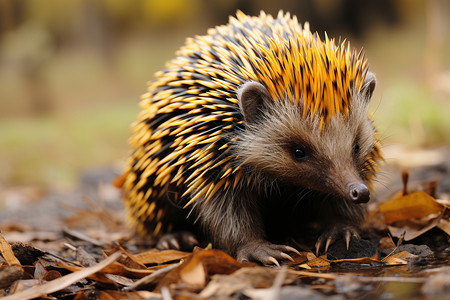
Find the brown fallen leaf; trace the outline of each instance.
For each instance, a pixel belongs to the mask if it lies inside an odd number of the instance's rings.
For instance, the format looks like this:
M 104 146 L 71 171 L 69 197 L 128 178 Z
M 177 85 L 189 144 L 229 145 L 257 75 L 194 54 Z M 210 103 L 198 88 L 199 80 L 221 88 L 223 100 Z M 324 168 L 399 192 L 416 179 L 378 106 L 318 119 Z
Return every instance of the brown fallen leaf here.
M 344 262 L 350 263 L 369 264 L 375 262 L 381 262 L 381 261 L 377 259 L 378 255 L 379 254 L 375 254 L 371 257 L 354 258 L 346 259 L 328 260 L 327 261 L 334 264 L 337 263 L 346 263 Z
M 428 220 L 409 220 L 409 222 L 404 223 L 400 226 L 388 225 L 388 228 L 393 237 L 399 237 L 404 236 L 404 241 L 409 241 L 421 235 L 426 232 L 435 227 L 440 223 L 441 219 L 439 216 L 433 216 L 432 221 L 425 222 Z
M 220 250 L 214 249 L 203 249 L 196 247 L 193 252 L 193 258 L 196 257 L 201 261 L 205 268 L 205 270 L 209 276 L 216 274 L 230 274 L 242 267 L 249 266 L 256 266 L 256 264 L 254 263 L 239 262 L 232 257 L 226 253 Z
M 120 245 L 111 251 L 107 253 L 110 254 L 117 251 L 123 251 L 121 252 L 125 254 L 119 258 L 118 262 L 124 265 L 129 268 L 136 269 L 140 269 L 147 270 L 148 268 L 140 261 L 133 255 L 132 255 L 121 246 Z
M 419 191 L 389 200 L 379 205 L 379 211 L 384 217 L 387 224 L 391 224 L 398 221 L 402 221 L 417 218 L 423 218 L 432 215 L 440 215 L 443 213 L 444 207 L 428 194 Z
M 42 280 L 42 279 L 45 275 L 47 272 L 47 271 L 43 265 L 39 262 L 38 261 L 35 265 L 34 274 L 33 278 L 38 280 Z
M 432 197 L 436 195 L 436 191 L 437 181 L 430 182 L 424 184 L 426 192 L 419 191 L 408 193 L 408 172 L 403 172 L 402 176 L 404 189 L 402 193 L 379 205 L 378 210 L 379 214 L 383 216 L 389 230 L 392 236 L 399 237 L 403 234 L 405 242 L 411 240 L 421 235 L 434 227 L 440 228 L 449 235 L 450 232 L 450 226 L 447 226 L 449 218 L 448 210 L 444 204 Z
M 111 274 L 123 276 L 130 278 L 142 278 L 156 271 L 152 270 L 144 269 L 135 269 L 127 267 L 119 263 L 115 262 L 110 264 L 106 267 L 98 272 L 99 273 L 107 274 Z M 64 264 L 59 262 L 58 266 L 65 269 L 70 271 L 75 272 L 83 270 L 83 268 L 71 265 Z M 99 274 L 93 274 L 94 277 Z
M 65 288 L 70 285 L 97 272 L 101 270 L 119 258 L 121 254 L 120 252 L 116 252 L 96 265 L 91 267 L 86 268 L 45 283 L 41 285 L 34 286 L 30 288 L 19 293 L 14 294 L 1 298 L 4 300 L 24 300 L 36 298 L 40 297 L 44 295 L 50 294 Z
M 42 280 L 47 281 L 55 280 L 56 279 L 62 277 L 62 276 L 59 271 L 53 270 L 48 270 L 44 276 L 43 276 Z
M 196 247 L 193 252 L 192 256 L 187 258 L 181 265 L 173 270 L 159 282 L 156 291 L 159 291 L 162 286 L 169 286 L 174 283 L 179 283 L 182 275 L 189 276 L 195 274 L 204 274 L 197 269 L 195 273 L 191 273 L 191 270 L 198 268 L 200 263 L 203 267 L 205 276 L 205 283 L 208 281 L 210 276 L 214 274 L 230 274 L 242 267 L 247 266 L 253 266 L 256 264 L 238 262 L 226 253 L 222 251 L 214 249 L 210 249 L 204 250 Z M 188 278 L 188 281 L 191 280 L 196 283 L 200 283 L 199 279 Z M 195 288 L 199 286 L 193 285 L 191 286 Z
M 19 261 L 14 254 L 10 245 L 4 238 L 0 232 L 0 253 L 3 257 L 8 266 L 5 268 L 0 269 L 0 288 L 5 288 L 11 285 L 15 281 L 21 279 L 24 273 L 23 267 Z
M 134 284 L 134 280 L 126 277 L 124 276 L 112 274 L 102 274 L 108 279 L 116 284 L 116 286 L 123 286 L 125 287 L 130 286 Z
M 284 262 L 289 266 L 293 267 L 297 266 L 302 267 L 300 266 L 305 265 L 304 263 L 308 261 L 308 253 L 310 253 L 311 252 L 303 251 L 299 253 L 301 254 L 300 255 L 296 254 L 291 255 L 293 259 L 293 261 L 286 260 L 288 261 Z M 309 269 L 309 266 L 308 267 Z
M 309 261 L 305 264 L 309 266 L 309 267 L 316 268 L 324 267 L 328 267 L 330 266 L 330 262 L 327 260 L 326 255 L 325 255 L 318 257 L 316 257 L 312 252 L 307 254 L 308 260 Z
M 2 234 L 0 232 L 0 252 L 3 257 L 8 265 L 11 266 L 15 266 L 13 265 L 20 266 L 21 266 L 21 264 L 14 254 L 10 245 L 4 238 Z
M 204 267 L 201 260 L 198 255 L 197 255 L 187 262 L 185 266 L 180 270 L 179 275 L 181 279 L 188 284 L 195 287 L 200 288 L 205 286 L 207 277 Z
M 176 264 L 175 264 L 167 266 L 161 269 L 157 270 L 153 273 L 136 281 L 135 283 L 129 286 L 124 288 L 123 290 L 127 291 L 131 291 L 137 289 L 141 289 L 146 288 L 152 285 L 156 285 L 157 282 L 163 278 L 169 273 L 180 265 L 180 263 Z
M 180 260 L 185 258 L 191 255 L 191 253 L 174 250 L 164 250 L 160 251 L 156 249 L 152 249 L 133 256 L 138 263 L 145 265 L 150 264 L 162 264 L 166 263 Z
M 450 220 L 447 218 L 442 218 L 437 225 L 437 227 L 447 233 L 447 235 L 450 235 Z
M 392 266 L 395 265 L 406 265 L 411 258 L 418 257 L 406 251 L 402 251 L 393 255 L 390 255 L 382 259 L 382 261 L 387 263 L 387 264 Z

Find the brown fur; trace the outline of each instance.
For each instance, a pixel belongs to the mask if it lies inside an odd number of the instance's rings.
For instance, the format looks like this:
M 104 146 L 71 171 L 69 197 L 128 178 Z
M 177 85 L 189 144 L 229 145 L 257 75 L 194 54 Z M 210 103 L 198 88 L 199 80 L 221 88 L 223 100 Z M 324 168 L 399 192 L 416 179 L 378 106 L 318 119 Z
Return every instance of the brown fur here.
M 220 194 L 207 201 L 197 201 L 195 208 L 203 225 L 217 246 L 235 255 L 237 249 L 251 241 L 270 239 L 268 232 L 273 230 L 267 226 L 281 226 L 282 218 L 291 217 L 293 221 L 284 222 L 284 227 L 311 221 L 324 225 L 337 222 L 359 226 L 364 217 L 364 206 L 352 203 L 348 198 L 347 186 L 354 181 L 366 181 L 362 170 L 366 157 L 372 150 L 375 144 L 373 125 L 367 114 L 368 102 L 367 96 L 362 93 L 354 97 L 348 118 L 337 114 L 326 127 L 320 129 L 319 119 L 303 118 L 302 109 L 295 102 L 284 99 L 280 101 L 266 101 L 260 111 L 254 107 L 248 110 L 261 115 L 258 121 L 255 115 L 251 117 L 244 130 L 238 133 L 238 138 L 232 149 L 234 153 L 239 153 L 239 159 L 236 163 L 245 165 L 247 170 L 238 188 L 225 194 Z M 295 144 L 309 149 L 309 158 L 305 161 L 299 162 L 295 160 L 290 152 Z M 284 211 L 264 213 L 275 202 L 275 206 L 284 207 Z M 356 156 L 353 152 L 354 142 L 359 140 L 360 150 Z M 314 214 L 318 219 L 308 218 L 308 214 Z M 293 228 L 282 228 L 288 231 Z
M 299 25 L 297 18 L 280 12 L 276 19 L 262 12 L 260 16 L 254 18 L 239 12 L 228 24 L 211 29 L 206 35 L 189 39 L 163 71 L 157 73 L 140 103 L 142 110 L 134 124 L 130 143 L 132 150 L 121 180 L 124 188 L 124 199 L 130 220 L 140 233 L 156 239 L 165 233 L 200 227 L 208 234 L 215 247 L 221 248 L 238 257 L 267 263 L 287 258 L 284 254 L 294 249 L 279 244 L 299 235 L 308 228 L 324 229 L 338 224 L 357 225 L 364 219 L 364 207 L 358 204 L 369 200 L 369 185 L 381 156 L 375 140 L 373 123 L 367 114 L 368 102 L 375 86 L 375 76 L 368 72 L 368 64 L 362 53 L 352 52 L 348 42 L 336 43 L 326 35 L 324 40 L 309 30 L 309 24 Z

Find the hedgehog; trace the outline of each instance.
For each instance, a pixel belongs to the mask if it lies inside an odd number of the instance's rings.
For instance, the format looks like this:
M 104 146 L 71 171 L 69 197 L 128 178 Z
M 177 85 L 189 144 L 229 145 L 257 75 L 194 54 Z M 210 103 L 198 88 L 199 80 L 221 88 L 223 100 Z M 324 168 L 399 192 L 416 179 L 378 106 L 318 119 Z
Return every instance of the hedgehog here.
M 178 248 L 182 245 L 192 246 L 197 243 L 196 236 L 202 236 L 214 246 L 242 261 L 254 261 L 266 264 L 278 264 L 298 252 L 291 241 L 314 231 L 317 251 L 326 247 L 343 237 L 348 245 L 352 238 L 359 238 L 358 228 L 364 220 L 365 212 L 364 204 L 370 199 L 371 182 L 375 179 L 378 163 L 382 158 L 373 119 L 367 110 L 376 82 L 375 75 L 368 71 L 368 64 L 363 51 L 352 50 L 348 41 L 339 41 L 311 32 L 308 23 L 300 24 L 295 16 L 280 11 L 276 18 L 262 12 L 257 16 L 249 16 L 238 10 L 236 17 L 230 17 L 228 24 L 209 29 L 206 35 L 191 37 L 149 85 L 140 102 L 141 111 L 132 126 L 131 152 L 120 180 L 128 218 L 139 233 L 158 241 L 158 248 Z

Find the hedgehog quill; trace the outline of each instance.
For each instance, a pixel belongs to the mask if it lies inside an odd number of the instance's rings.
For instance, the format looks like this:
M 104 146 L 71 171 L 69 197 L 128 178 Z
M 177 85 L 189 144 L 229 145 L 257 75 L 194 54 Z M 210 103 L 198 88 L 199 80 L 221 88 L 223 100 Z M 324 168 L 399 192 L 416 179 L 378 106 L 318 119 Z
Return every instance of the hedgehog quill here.
M 344 238 L 348 245 L 352 238 L 358 238 L 358 227 L 364 221 L 365 210 L 362 204 L 370 200 L 369 188 L 377 169 L 377 162 L 382 159 L 374 125 L 367 108 L 376 83 L 375 75 L 368 71 L 368 64 L 362 52 L 356 53 L 346 41 L 337 43 L 326 35 L 323 39 L 310 31 L 308 22 L 301 26 L 295 17 L 281 11 L 276 18 L 262 12 L 255 18 L 238 11 L 236 17 L 230 17 L 229 23 L 209 30 L 206 35 L 190 38 L 150 85 L 140 104 L 142 110 L 132 126 L 131 153 L 123 174 L 120 178 L 129 220 L 141 235 L 159 239 L 158 248 L 178 248 L 183 245 L 192 246 L 198 242 L 192 232 L 201 233 L 217 248 L 222 249 L 238 259 L 277 265 L 297 250 L 288 244 L 290 240 L 317 229 L 316 249 L 328 248 L 337 238 Z

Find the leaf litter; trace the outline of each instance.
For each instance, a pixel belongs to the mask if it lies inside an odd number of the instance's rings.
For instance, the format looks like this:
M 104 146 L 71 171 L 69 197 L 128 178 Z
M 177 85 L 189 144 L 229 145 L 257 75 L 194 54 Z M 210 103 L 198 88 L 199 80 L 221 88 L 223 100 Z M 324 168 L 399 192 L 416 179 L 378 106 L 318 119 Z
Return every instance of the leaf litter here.
M 404 189 L 370 212 L 368 232 L 378 238 L 374 253 L 358 251 L 355 257 L 340 257 L 332 247 L 339 248 L 339 241 L 332 245 L 328 253 L 317 256 L 310 249 L 293 256 L 293 261 L 285 261 L 281 269 L 247 262 L 239 262 L 220 250 L 196 247 L 192 252 L 154 249 L 151 241 L 143 241 L 131 235 L 121 218 L 87 198 L 88 209 L 70 208 L 74 215 L 65 218 L 65 225 L 59 232 L 48 234 L 12 224 L 3 227 L 0 236 L 0 294 L 6 299 L 201 299 L 305 299 L 342 299 L 367 293 L 367 289 L 383 283 L 416 284 L 415 292 L 422 297 L 445 295 L 450 292 L 449 268 L 444 266 L 449 263 L 448 237 L 449 233 L 449 201 L 437 198 L 436 183 L 428 184 L 428 189 L 408 191 L 408 173 L 403 173 Z M 427 236 L 445 240 L 439 257 L 425 245 L 404 244 Z M 366 243 L 359 246 L 365 248 Z

